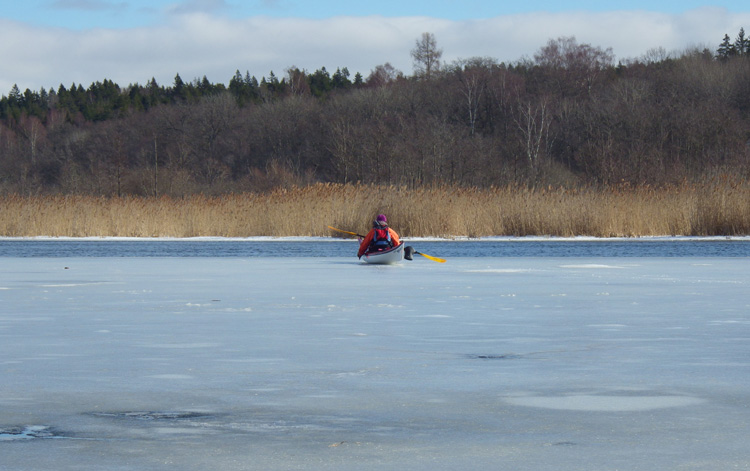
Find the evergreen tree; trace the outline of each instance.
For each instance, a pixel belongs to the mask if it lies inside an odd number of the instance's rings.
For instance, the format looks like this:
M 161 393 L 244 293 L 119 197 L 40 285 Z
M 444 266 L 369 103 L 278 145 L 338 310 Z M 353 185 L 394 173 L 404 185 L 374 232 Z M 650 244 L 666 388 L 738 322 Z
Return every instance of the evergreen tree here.
M 147 87 L 148 106 L 149 108 L 165 102 L 169 100 L 165 100 L 165 92 L 163 88 L 159 86 L 155 78 L 151 77 L 153 78 L 148 82 Z
M 253 84 L 253 79 L 251 79 L 248 72 L 244 78 L 238 69 L 230 81 L 228 89 L 229 91 L 234 97 L 239 107 L 241 107 L 254 100 L 257 96 L 257 81 Z
M 9 102 L 11 106 L 22 106 L 22 96 L 19 88 L 17 84 L 14 84 L 9 94 Z
M 187 98 L 186 94 L 185 85 L 178 72 L 175 76 L 171 94 L 173 100 L 183 100 Z
M 239 70 L 237 69 L 235 74 L 229 82 L 229 91 L 233 93 L 236 97 L 240 95 L 245 84 L 242 76 Z
M 20 92 L 20 90 L 16 84 L 14 84 L 10 92 L 7 100 L 3 100 L 5 103 L 2 113 L 5 119 L 9 118 L 13 120 L 18 121 L 22 113 L 23 101 L 23 96 Z
M 47 91 L 46 91 L 44 87 L 42 87 L 39 94 L 40 103 L 43 107 L 47 108 L 49 104 L 49 95 Z
M 364 83 L 364 79 L 361 73 L 359 72 L 358 71 L 355 75 L 353 85 L 356 87 L 361 87 Z
M 744 28 L 741 28 L 737 38 L 734 44 L 734 48 L 735 54 L 741 56 L 747 56 L 750 52 L 750 39 L 746 38 Z
M 213 93 L 213 87 L 205 75 L 204 75 L 200 82 L 198 83 L 197 87 L 199 90 L 202 96 L 208 95 Z
M 65 86 L 61 84 L 58 88 L 57 94 L 58 98 L 58 103 L 57 105 L 59 110 L 68 112 L 68 116 L 73 113 L 73 107 L 71 94 Z
M 135 111 L 143 111 L 148 108 L 147 100 L 141 92 L 141 87 L 136 84 L 136 85 L 130 87 L 128 96 L 131 105 Z
M 348 68 L 344 67 L 343 69 L 338 68 L 332 77 L 332 87 L 335 89 L 345 89 L 350 87 L 352 83 L 348 78 L 350 74 Z
M 734 45 L 730 41 L 730 37 L 726 33 L 722 42 L 717 50 L 717 57 L 721 60 L 726 60 L 734 54 Z
M 273 96 L 278 96 L 281 91 L 281 83 L 273 71 L 270 71 L 269 76 L 262 78 L 260 86 L 263 90 L 267 92 Z
M 46 113 L 46 107 L 39 93 L 33 92 L 27 88 L 24 93 L 23 98 L 23 104 L 22 108 L 28 116 L 35 116 L 42 120 L 44 120 Z
M 82 113 L 85 109 L 87 101 L 87 95 L 86 91 L 81 84 L 75 85 L 75 82 L 71 87 L 71 95 L 75 107 L 74 109 L 76 113 Z
M 258 97 L 259 83 L 255 76 L 250 76 L 249 71 L 246 71 L 244 82 L 249 96 L 251 100 L 256 100 Z
M 332 88 L 332 84 L 330 76 L 325 67 L 320 68 L 322 69 L 317 70 L 312 74 L 308 76 L 308 81 L 311 93 L 317 97 L 325 96 Z

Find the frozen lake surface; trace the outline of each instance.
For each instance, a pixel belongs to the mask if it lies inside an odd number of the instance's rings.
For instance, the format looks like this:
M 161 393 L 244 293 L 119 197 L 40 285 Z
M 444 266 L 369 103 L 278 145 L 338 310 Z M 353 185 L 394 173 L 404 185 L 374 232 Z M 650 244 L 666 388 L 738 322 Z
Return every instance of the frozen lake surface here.
M 396 266 L 367 266 L 349 257 L 218 255 L 122 255 L 105 248 L 101 255 L 41 255 L 37 252 L 0 256 L 0 470 L 422 470 L 487 469 L 510 470 L 750 470 L 750 268 L 745 241 L 716 242 L 697 251 L 712 256 L 657 254 L 547 256 L 453 255 L 444 246 L 415 243 L 417 250 L 449 259 L 442 265 L 420 257 Z

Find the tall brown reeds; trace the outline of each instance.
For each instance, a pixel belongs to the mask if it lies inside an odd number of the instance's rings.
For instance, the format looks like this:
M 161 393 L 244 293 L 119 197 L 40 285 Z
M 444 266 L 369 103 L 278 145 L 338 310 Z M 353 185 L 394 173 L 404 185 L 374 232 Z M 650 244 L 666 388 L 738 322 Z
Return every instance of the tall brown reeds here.
M 392 226 L 404 236 L 473 237 L 511 235 L 581 236 L 731 235 L 750 234 L 750 185 L 724 180 L 698 185 L 684 185 L 664 188 L 632 187 L 567 189 L 559 188 L 534 189 L 514 186 L 486 189 L 439 186 L 415 189 L 360 185 L 319 184 L 258 194 L 250 193 L 210 197 L 201 195 L 179 198 L 60 196 L 5 196 L 0 199 L 0 236 L 11 237 L 45 236 L 90 237 L 184 237 L 319 236 L 338 235 L 327 229 L 328 225 L 347 230 L 365 232 L 376 214 L 386 213 Z

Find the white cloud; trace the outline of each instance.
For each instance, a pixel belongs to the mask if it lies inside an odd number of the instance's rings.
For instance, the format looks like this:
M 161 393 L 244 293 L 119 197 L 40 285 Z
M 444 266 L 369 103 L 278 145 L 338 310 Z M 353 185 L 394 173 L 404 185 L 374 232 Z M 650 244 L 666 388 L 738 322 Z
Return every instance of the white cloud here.
M 176 15 L 166 25 L 120 30 L 97 29 L 78 31 L 56 28 L 39 28 L 0 19 L 0 94 L 6 95 L 15 82 L 22 90 L 66 86 L 73 82 L 85 85 L 108 78 L 123 86 L 133 83 L 144 84 L 153 77 L 163 85 L 170 85 L 178 72 L 185 81 L 207 76 L 210 81 L 227 83 L 237 69 L 260 78 L 273 70 L 278 77 L 291 65 L 313 71 L 323 66 L 332 72 L 338 67 L 348 67 L 352 74 L 358 71 L 366 76 L 375 66 L 388 62 L 409 75 L 412 70 L 410 52 L 422 32 L 434 32 L 445 61 L 475 56 L 491 57 L 508 63 L 531 56 L 552 37 L 575 36 L 579 42 L 612 49 L 619 59 L 641 56 L 651 48 L 664 47 L 668 52 L 698 45 L 716 49 L 725 33 L 734 38 L 742 26 L 750 27 L 750 13 L 730 13 L 721 8 L 706 8 L 675 15 L 640 11 L 596 13 L 588 12 L 519 14 L 480 20 L 454 21 L 424 17 L 336 17 L 323 20 L 257 17 L 235 20 L 203 13 Z M 224 1 L 194 2 L 204 6 L 222 6 Z

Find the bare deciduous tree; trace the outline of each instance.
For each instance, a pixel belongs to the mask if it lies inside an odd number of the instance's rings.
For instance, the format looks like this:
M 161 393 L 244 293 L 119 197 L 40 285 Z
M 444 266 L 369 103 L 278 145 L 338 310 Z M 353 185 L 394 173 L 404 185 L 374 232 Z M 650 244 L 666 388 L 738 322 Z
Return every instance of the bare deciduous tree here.
M 415 48 L 411 52 L 415 75 L 430 79 L 432 75 L 440 70 L 440 60 L 442 56 L 442 49 L 438 49 L 435 37 L 432 33 L 426 32 L 422 34 L 421 38 L 416 40 Z
M 376 66 L 371 72 L 366 81 L 367 85 L 375 88 L 387 85 L 393 82 L 403 74 L 388 62 L 384 64 Z
M 307 80 L 307 75 L 305 71 L 293 66 L 287 69 L 287 76 L 290 92 L 292 95 L 308 95 L 310 92 L 310 87 Z
M 19 123 L 18 129 L 22 137 L 23 137 L 28 141 L 30 161 L 32 165 L 36 165 L 40 142 L 46 133 L 46 129 L 37 116 L 22 116 Z
M 536 105 L 530 101 L 518 103 L 518 116 L 516 119 L 516 123 L 520 132 L 521 141 L 528 166 L 534 178 L 538 176 L 541 160 L 546 155 L 550 141 L 550 129 L 552 117 L 547 100 L 541 99 Z
M 496 64 L 493 60 L 482 58 L 471 58 L 473 59 L 457 61 L 455 69 L 455 73 L 461 86 L 461 93 L 463 97 L 469 125 L 469 129 L 470 135 L 474 135 L 476 130 L 476 126 L 483 98 L 488 87 L 489 78 L 493 72 Z
M 574 37 L 561 37 L 555 40 L 550 39 L 546 46 L 542 47 L 534 56 L 536 64 L 543 68 L 549 69 L 555 72 L 554 76 L 558 76 L 564 80 L 559 84 L 563 87 L 582 88 L 590 93 L 592 86 L 603 70 L 611 66 L 615 56 L 611 48 L 604 49 L 586 44 L 579 44 Z

